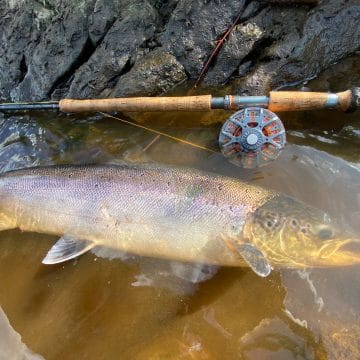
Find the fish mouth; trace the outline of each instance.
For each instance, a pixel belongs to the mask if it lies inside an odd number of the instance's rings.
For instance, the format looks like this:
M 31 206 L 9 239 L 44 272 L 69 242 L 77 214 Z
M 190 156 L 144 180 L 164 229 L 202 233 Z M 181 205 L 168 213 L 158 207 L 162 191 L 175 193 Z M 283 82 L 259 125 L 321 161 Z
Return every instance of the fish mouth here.
M 342 251 L 359 254 L 358 255 L 360 256 L 360 239 L 348 239 L 346 243 L 343 244 L 340 248 L 341 252 Z
M 325 266 L 337 266 L 335 265 L 342 266 L 360 264 L 360 239 L 348 238 L 346 239 L 335 239 L 327 241 L 321 248 L 319 252 L 319 259 L 321 263 Z

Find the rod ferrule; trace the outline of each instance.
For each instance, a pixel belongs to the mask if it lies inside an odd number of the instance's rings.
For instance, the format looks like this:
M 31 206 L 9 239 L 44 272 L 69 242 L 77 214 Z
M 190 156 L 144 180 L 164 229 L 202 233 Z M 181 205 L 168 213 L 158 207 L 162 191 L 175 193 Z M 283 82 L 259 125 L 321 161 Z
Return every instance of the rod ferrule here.
M 339 104 L 339 98 L 337 94 L 328 94 L 327 99 L 325 104 L 325 108 L 337 108 Z
M 222 97 L 213 97 L 211 100 L 211 108 L 214 109 L 237 110 L 247 107 L 251 106 L 255 106 L 267 108 L 269 104 L 269 98 L 266 96 L 242 96 L 234 95 L 236 96 L 228 95 Z

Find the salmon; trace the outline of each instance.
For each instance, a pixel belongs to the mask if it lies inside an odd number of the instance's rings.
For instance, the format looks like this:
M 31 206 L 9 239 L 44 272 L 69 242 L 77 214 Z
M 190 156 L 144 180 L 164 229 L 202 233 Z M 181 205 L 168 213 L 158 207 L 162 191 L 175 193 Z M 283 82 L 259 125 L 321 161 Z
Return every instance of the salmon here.
M 250 266 L 260 277 L 269 275 L 272 268 L 281 267 L 300 268 L 307 267 L 342 266 L 360 263 L 360 255 L 357 249 L 359 241 L 341 231 L 324 212 L 278 192 L 251 185 L 232 178 L 196 170 L 155 165 L 135 165 L 126 164 L 118 166 L 57 166 L 30 168 L 8 172 L 0 175 L 0 230 L 18 228 L 25 231 L 58 235 L 60 239 L 55 243 L 43 260 L 43 264 L 55 264 L 74 258 L 97 246 L 101 246 L 138 255 L 188 262 L 226 266 Z

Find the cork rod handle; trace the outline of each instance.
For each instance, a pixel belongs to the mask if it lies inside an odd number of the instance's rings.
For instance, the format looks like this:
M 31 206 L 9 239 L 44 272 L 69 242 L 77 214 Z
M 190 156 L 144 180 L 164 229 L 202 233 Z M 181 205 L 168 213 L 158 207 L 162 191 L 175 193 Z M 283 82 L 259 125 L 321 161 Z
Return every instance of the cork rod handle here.
M 211 95 L 203 95 L 199 96 L 169 97 L 145 97 L 123 98 L 99 99 L 89 99 L 85 100 L 67 99 L 60 100 L 59 107 L 62 112 L 85 112 L 100 111 L 107 112 L 126 111 L 130 112 L 139 111 L 143 112 L 148 111 L 207 111 L 211 109 Z
M 269 105 L 269 109 L 275 112 L 290 111 L 313 110 L 331 108 L 346 111 L 350 108 L 352 101 L 352 97 L 353 95 L 351 89 L 346 91 L 334 94 L 330 94 L 321 92 L 312 92 L 290 91 L 274 91 L 270 92 Z

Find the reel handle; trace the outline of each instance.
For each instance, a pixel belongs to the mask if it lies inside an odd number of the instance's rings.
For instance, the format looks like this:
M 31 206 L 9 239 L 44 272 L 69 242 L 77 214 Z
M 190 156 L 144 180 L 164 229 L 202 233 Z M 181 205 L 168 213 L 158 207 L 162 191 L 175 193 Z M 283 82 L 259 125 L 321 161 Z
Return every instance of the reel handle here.
M 354 88 L 354 89 L 341 92 L 334 94 L 319 92 L 284 91 L 271 91 L 269 99 L 269 110 L 274 112 L 289 111 L 313 110 L 331 108 L 341 110 L 347 112 L 355 111 L 359 104 L 359 96 L 360 88 Z

